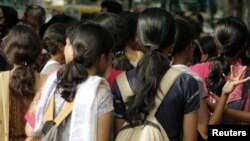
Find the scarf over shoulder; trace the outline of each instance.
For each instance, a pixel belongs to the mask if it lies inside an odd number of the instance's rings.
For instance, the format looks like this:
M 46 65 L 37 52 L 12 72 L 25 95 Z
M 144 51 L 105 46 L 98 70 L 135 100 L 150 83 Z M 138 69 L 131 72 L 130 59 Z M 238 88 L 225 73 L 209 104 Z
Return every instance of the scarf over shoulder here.
M 70 116 L 71 116 L 71 121 L 69 133 L 69 141 L 95 141 L 97 138 L 97 96 L 96 94 L 99 86 L 102 81 L 103 84 L 103 82 L 108 85 L 106 81 L 102 78 L 97 76 L 89 76 L 87 80 L 86 80 L 80 84 L 78 84 L 72 112 Z M 55 73 L 48 78 L 41 92 L 41 96 L 37 107 L 36 117 L 35 132 L 40 130 L 42 126 L 44 121 L 43 120 L 46 110 L 47 107 L 52 94 L 53 89 L 56 87 L 57 83 L 57 73 Z

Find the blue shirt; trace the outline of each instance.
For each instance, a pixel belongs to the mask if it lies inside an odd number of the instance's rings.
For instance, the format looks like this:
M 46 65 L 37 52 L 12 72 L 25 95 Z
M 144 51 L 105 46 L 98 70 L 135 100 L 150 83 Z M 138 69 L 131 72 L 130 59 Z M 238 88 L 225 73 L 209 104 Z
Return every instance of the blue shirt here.
M 187 74 L 183 73 L 179 78 L 177 78 L 162 102 L 155 116 L 160 123 L 161 125 L 164 129 L 168 136 L 171 141 L 180 141 L 181 139 L 181 135 L 183 127 L 183 121 L 184 115 L 198 110 L 199 106 L 199 88 L 196 80 L 191 76 Z M 125 114 L 126 116 L 126 108 L 121 96 L 121 94 L 116 81 L 115 80 L 112 86 L 112 90 L 115 113 L 115 117 L 118 118 L 122 119 L 126 119 Z M 136 78 L 136 69 L 133 69 L 133 70 L 126 72 L 129 83 L 132 89 L 134 89 Z M 198 129 L 194 129 L 192 130 L 196 130 Z

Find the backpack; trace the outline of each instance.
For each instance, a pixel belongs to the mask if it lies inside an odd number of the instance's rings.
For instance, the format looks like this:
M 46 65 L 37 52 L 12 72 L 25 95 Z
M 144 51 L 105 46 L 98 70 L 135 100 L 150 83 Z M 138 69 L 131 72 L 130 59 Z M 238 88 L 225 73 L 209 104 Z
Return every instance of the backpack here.
M 150 112 L 146 119 L 145 123 L 142 124 L 137 126 L 133 127 L 127 122 L 125 122 L 122 128 L 118 134 L 115 140 L 116 141 L 169 141 L 167 134 L 155 117 L 155 115 L 162 101 L 170 88 L 175 81 L 182 73 L 182 72 L 174 68 L 170 68 L 163 77 L 160 83 L 160 90 L 157 91 L 157 97 L 155 98 L 156 104 Z M 127 102 L 127 98 L 133 94 L 132 90 L 127 79 L 126 74 L 127 73 L 122 73 L 117 79 L 117 83 L 121 93 L 122 98 L 125 104 Z

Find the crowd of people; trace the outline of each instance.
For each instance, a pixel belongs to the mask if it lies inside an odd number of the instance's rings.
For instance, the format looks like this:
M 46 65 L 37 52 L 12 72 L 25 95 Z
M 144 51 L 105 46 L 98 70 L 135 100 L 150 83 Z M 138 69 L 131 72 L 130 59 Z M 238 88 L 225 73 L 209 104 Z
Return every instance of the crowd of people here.
M 155 111 L 154 117 L 159 123 L 161 132 L 165 132 L 170 141 L 198 141 L 208 140 L 208 125 L 215 125 L 250 124 L 250 81 L 250 59 L 249 32 L 247 26 L 241 19 L 234 17 L 225 17 L 216 23 L 213 34 L 203 33 L 203 19 L 199 13 L 193 13 L 189 15 L 182 13 L 173 14 L 162 8 L 145 8 L 139 12 L 123 11 L 122 7 L 116 5 L 110 9 L 109 3 L 104 3 L 100 13 L 88 18 L 77 19 L 72 16 L 61 14 L 56 15 L 46 22 L 46 10 L 42 7 L 37 5 L 27 6 L 22 19 L 18 19 L 17 11 L 13 8 L 6 6 L 0 6 L 0 35 L 1 39 L 0 54 L 0 114 L 0 141 L 24 141 L 47 140 L 68 141 L 86 140 L 91 141 L 115 141 L 121 132 L 125 130 L 124 125 L 129 125 L 133 128 L 139 125 L 147 124 L 148 117 Z M 166 83 L 172 84 L 159 105 L 156 101 L 164 84 L 160 83 L 165 79 Z M 181 73 L 174 82 L 169 82 L 165 75 L 172 68 Z M 130 96 L 126 94 L 125 86 L 129 87 L 131 91 Z M 123 75 L 127 80 L 119 81 Z M 157 104 L 158 110 L 154 111 Z

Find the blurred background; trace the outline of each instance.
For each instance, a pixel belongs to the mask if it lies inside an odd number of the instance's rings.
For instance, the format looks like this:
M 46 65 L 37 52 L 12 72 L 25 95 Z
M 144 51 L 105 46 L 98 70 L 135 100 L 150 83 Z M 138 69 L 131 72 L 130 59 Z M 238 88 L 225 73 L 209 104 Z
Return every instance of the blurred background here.
M 221 18 L 226 16 L 230 16 L 230 15 L 239 17 L 245 21 L 249 27 L 250 21 L 249 17 L 250 13 L 250 0 L 122 0 L 124 1 L 118 0 L 118 2 L 122 4 L 124 10 L 137 11 L 142 10 L 147 7 L 161 7 L 166 9 L 174 14 L 178 13 L 178 12 L 186 14 L 186 15 L 193 12 L 200 12 L 204 19 L 204 31 L 209 30 L 213 28 L 214 24 Z M 28 5 L 40 5 L 46 8 L 47 18 L 47 22 L 53 15 L 65 12 L 66 9 L 70 7 L 76 9 L 82 13 L 82 18 L 92 14 L 99 13 L 101 10 L 101 4 L 104 0 L 0 0 L 0 5 L 4 5 L 11 6 L 17 9 L 20 20 L 23 16 L 23 12 Z

